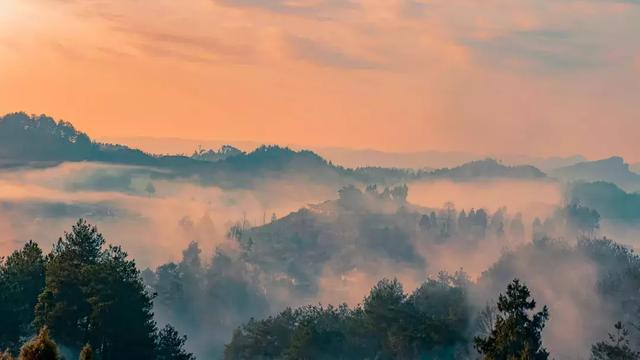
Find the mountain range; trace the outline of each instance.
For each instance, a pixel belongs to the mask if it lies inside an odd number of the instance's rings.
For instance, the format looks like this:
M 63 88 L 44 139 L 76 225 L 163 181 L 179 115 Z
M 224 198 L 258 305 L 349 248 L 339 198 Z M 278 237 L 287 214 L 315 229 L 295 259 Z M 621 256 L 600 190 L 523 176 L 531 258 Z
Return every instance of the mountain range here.
M 566 182 L 576 182 L 574 181 L 589 182 L 602 181 L 612 183 L 627 191 L 635 192 L 640 190 L 640 174 L 631 171 L 630 165 L 626 163 L 624 159 L 620 157 L 615 156 L 606 159 L 582 162 L 572 165 L 555 169 L 549 172 L 550 175 Z
M 169 170 L 166 176 L 195 177 L 203 182 L 232 187 L 248 186 L 254 181 L 266 178 L 279 178 L 289 176 L 301 177 L 307 180 L 333 183 L 343 185 L 351 183 L 377 183 L 385 185 L 424 179 L 437 179 L 446 178 L 458 180 L 505 177 L 522 179 L 526 178 L 537 179 L 547 177 L 543 172 L 532 166 L 508 166 L 492 159 L 472 161 L 456 167 L 433 170 L 417 170 L 397 168 L 371 167 L 349 168 L 334 164 L 314 152 L 306 150 L 297 151 L 284 147 L 263 145 L 248 153 L 229 146 L 217 151 L 200 149 L 191 156 L 179 155 L 156 155 L 123 145 L 103 143 L 92 140 L 88 135 L 78 130 L 70 122 L 58 121 L 46 115 L 28 115 L 24 113 L 11 113 L 0 118 L 0 163 L 3 167 L 16 166 L 48 166 L 66 162 L 90 161 L 125 165 L 148 166 Z
M 619 156 L 593 161 L 581 161 L 583 157 L 559 158 L 546 159 L 545 166 L 560 165 L 545 172 L 532 165 L 521 165 L 511 166 L 491 158 L 469 161 L 457 166 L 434 169 L 425 168 L 417 169 L 397 167 L 346 167 L 335 164 L 315 152 L 308 150 L 293 150 L 286 147 L 262 145 L 251 151 L 244 151 L 229 145 L 222 146 L 219 150 L 199 149 L 191 155 L 157 155 L 124 145 L 99 142 L 78 130 L 70 122 L 58 121 L 46 115 L 28 115 L 24 113 L 13 113 L 0 117 L 0 167 L 29 166 L 51 166 L 64 162 L 76 162 L 85 161 L 159 168 L 164 172 L 155 172 L 153 176 L 182 177 L 195 178 L 201 182 L 226 187 L 237 187 L 250 186 L 261 179 L 294 177 L 308 181 L 327 183 L 337 186 L 374 183 L 388 185 L 423 180 L 449 179 L 459 181 L 493 178 L 534 179 L 554 178 L 566 183 L 575 182 L 609 182 L 628 192 L 640 191 L 640 175 Z M 449 156 L 465 157 L 460 153 Z
M 570 202 L 579 203 L 592 209 L 596 209 L 602 218 L 612 220 L 628 222 L 637 222 L 640 218 L 640 193 L 634 193 L 626 192 L 621 188 L 610 182 L 597 181 L 595 182 L 581 182 L 573 183 L 570 187 L 567 195 Z
M 510 165 L 532 165 L 545 172 L 549 170 L 571 165 L 588 160 L 582 155 L 545 157 L 507 154 L 481 154 L 459 151 L 433 151 L 397 152 L 372 149 L 357 149 L 341 147 L 303 146 L 296 144 L 286 144 L 292 149 L 307 149 L 313 151 L 329 161 L 349 168 L 368 167 L 406 168 L 426 170 L 457 166 L 464 163 L 488 158 L 499 159 L 502 163 Z M 234 140 L 230 141 L 160 137 L 138 137 L 108 137 L 97 139 L 102 142 L 122 144 L 148 152 L 155 153 L 165 153 L 188 154 L 197 148 L 210 149 L 223 147 L 229 144 L 244 151 L 249 151 L 263 145 L 257 142 Z

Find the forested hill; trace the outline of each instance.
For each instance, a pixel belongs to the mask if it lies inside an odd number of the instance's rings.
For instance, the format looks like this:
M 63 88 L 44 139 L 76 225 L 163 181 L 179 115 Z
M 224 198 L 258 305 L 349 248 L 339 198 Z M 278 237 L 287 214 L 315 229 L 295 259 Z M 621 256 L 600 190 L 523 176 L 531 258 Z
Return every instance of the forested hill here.
M 615 156 L 609 158 L 593 161 L 586 161 L 573 165 L 559 168 L 551 171 L 551 175 L 565 181 L 583 181 L 588 182 L 603 181 L 615 184 L 619 187 L 627 191 L 640 191 L 640 175 L 632 171 L 629 164 L 621 157 Z
M 419 170 L 373 167 L 350 169 L 331 163 L 312 151 L 297 151 L 277 146 L 261 146 L 248 154 L 231 147 L 225 147 L 219 151 L 201 150 L 191 156 L 177 155 L 154 155 L 122 145 L 99 143 L 93 140 L 86 134 L 78 130 L 70 122 L 58 121 L 46 115 L 28 115 L 24 113 L 11 113 L 0 118 L 0 166 L 46 166 L 66 162 L 91 161 L 140 166 L 151 166 L 167 170 L 170 176 L 196 177 L 203 182 L 229 187 L 248 186 L 259 179 L 296 176 L 308 180 L 336 185 L 376 183 L 388 185 L 423 179 L 438 179 L 443 178 L 461 180 L 484 178 L 516 178 L 538 179 L 547 176 L 533 166 L 506 166 L 493 159 L 471 162 L 457 167 L 434 170 Z
M 490 178 L 504 177 L 507 178 L 538 179 L 546 177 L 546 174 L 537 168 L 529 165 L 511 166 L 504 165 L 493 159 L 487 159 L 469 162 L 457 167 L 440 169 L 429 172 L 423 175 L 434 177 L 443 177 L 455 179 Z
M 176 164 L 176 157 L 157 157 L 126 146 L 96 143 L 86 134 L 77 130 L 70 122 L 58 121 L 45 115 L 31 116 L 24 113 L 14 113 L 0 117 L 0 158 L 4 164 L 19 165 L 35 162 L 49 162 L 53 163 L 69 161 L 97 161 L 137 165 L 159 165 Z M 190 159 L 183 157 L 177 162 L 194 163 Z

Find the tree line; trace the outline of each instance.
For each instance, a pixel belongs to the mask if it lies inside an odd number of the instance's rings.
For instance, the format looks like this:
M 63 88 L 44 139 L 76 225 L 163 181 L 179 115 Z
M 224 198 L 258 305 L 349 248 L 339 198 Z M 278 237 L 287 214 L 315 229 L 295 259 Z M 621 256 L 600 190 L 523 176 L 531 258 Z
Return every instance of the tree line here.
M 517 278 L 507 285 L 506 292 L 499 295 L 498 302 L 475 314 L 470 309 L 467 298 L 469 284 L 463 273 L 452 276 L 442 272 L 437 278 L 428 280 L 411 294 L 406 294 L 398 280 L 383 279 L 373 287 L 362 303 L 354 308 L 346 306 L 306 306 L 295 309 L 289 308 L 278 314 L 262 320 L 252 319 L 234 332 L 232 340 L 225 346 L 224 360 L 267 359 L 477 359 L 494 360 L 547 360 L 552 356 L 543 344 L 542 333 L 550 315 L 549 308 L 545 306 L 538 310 L 529 288 Z M 640 354 L 630 346 L 630 331 L 618 321 L 608 339 L 595 343 L 590 350 L 591 360 L 640 360 Z
M 143 283 L 141 275 L 135 264 L 119 246 L 106 245 L 105 240 L 96 227 L 81 219 L 55 243 L 51 252 L 45 255 L 37 243 L 31 241 L 0 262 L 0 320 L 0 343 L 5 359 L 18 352 L 20 360 L 59 359 L 62 352 L 68 358 L 78 358 L 82 349 L 84 354 L 101 360 L 130 359 L 191 360 L 195 357 L 184 349 L 186 338 L 182 336 L 170 325 L 160 329 L 154 319 L 153 308 L 154 295 Z M 61 348 L 55 347 L 49 337 L 54 338 Z M 39 334 L 31 341 L 26 341 L 36 333 Z
M 258 313 L 269 312 L 264 299 L 245 283 L 243 268 L 219 250 L 210 265 L 201 265 L 199 257 L 200 251 L 195 242 L 185 251 L 181 263 L 161 266 L 156 272 L 141 273 L 120 247 L 108 246 L 96 227 L 81 219 L 55 243 L 51 252 L 45 255 L 37 243 L 31 241 L 0 262 L 0 347 L 5 350 L 0 359 L 11 359 L 15 355 L 21 360 L 50 359 L 134 359 L 191 360 L 195 357 L 185 349 L 186 338 L 170 325 L 160 328 L 154 319 L 153 306 L 162 306 L 180 314 L 176 319 L 188 320 L 199 317 L 223 327 L 234 324 L 237 309 L 259 309 Z M 542 343 L 542 332 L 551 312 L 545 307 L 536 312 L 536 304 L 525 284 L 515 279 L 493 305 L 478 309 L 469 298 L 474 285 L 462 271 L 454 274 L 443 273 L 430 279 L 408 295 L 398 281 L 385 279 L 379 282 L 358 306 L 309 306 L 286 310 L 262 320 L 253 319 L 237 328 L 224 350 L 225 359 L 471 359 L 481 357 L 487 359 L 547 359 L 551 357 Z M 613 317 L 626 320 L 616 323 L 608 339 L 594 344 L 590 355 L 595 360 L 638 359 L 637 336 L 633 333 L 634 315 L 640 260 L 632 251 L 607 239 L 584 239 L 574 249 L 560 246 L 549 240 L 536 240 L 521 250 L 534 251 L 545 257 L 558 253 L 563 259 L 577 252 L 595 259 L 605 275 L 597 285 L 604 298 L 621 311 Z M 513 256 L 505 256 L 489 272 L 515 276 L 509 264 Z M 200 293 L 210 294 L 196 308 L 185 301 Z M 196 336 L 212 340 L 211 326 L 195 329 Z M 208 307 L 213 307 L 217 310 L 205 316 Z

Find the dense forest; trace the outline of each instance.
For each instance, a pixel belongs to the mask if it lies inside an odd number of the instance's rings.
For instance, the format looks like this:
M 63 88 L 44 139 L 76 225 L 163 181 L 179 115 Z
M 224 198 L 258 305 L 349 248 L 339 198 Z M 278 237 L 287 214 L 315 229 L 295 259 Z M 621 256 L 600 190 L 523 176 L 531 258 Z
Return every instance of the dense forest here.
M 526 284 L 516 278 L 510 281 L 505 291 L 499 293 L 497 302 L 478 307 L 472 299 L 485 280 L 474 283 L 461 271 L 454 274 L 443 272 L 427 280 L 411 293 L 406 293 L 399 280 L 381 279 L 358 306 L 309 305 L 294 309 L 289 308 L 263 320 L 251 320 L 237 329 L 224 349 L 224 359 L 468 359 L 480 357 L 487 359 L 548 359 L 551 355 L 543 343 L 544 326 L 554 318 L 554 309 L 538 305 Z M 31 242 L 2 261 L 0 279 L 3 291 L 1 298 L 3 359 L 12 359 L 12 353 L 18 353 L 18 359 L 131 359 L 187 360 L 196 358 L 185 349 L 186 338 L 169 325 L 159 328 L 153 318 L 152 305 L 154 294 L 144 285 L 140 271 L 121 248 L 105 245 L 105 240 L 95 227 L 81 220 L 57 242 L 50 254 L 45 255 L 36 243 Z M 528 256 L 560 256 L 570 258 L 579 254 L 595 258 L 607 271 L 598 286 L 611 304 L 619 304 L 617 316 L 625 321 L 612 321 L 612 329 L 607 338 L 593 344 L 589 350 L 593 359 L 638 359 L 637 337 L 625 324 L 637 324 L 637 280 L 640 276 L 640 259 L 626 248 L 606 239 L 584 239 L 573 248 L 544 238 L 525 246 L 516 257 L 531 251 L 538 254 Z M 489 277 L 494 273 L 505 273 L 515 262 L 506 256 L 482 276 Z M 199 267 L 196 257 L 182 262 L 181 266 Z
M 45 255 L 37 243 L 31 241 L 2 261 L 0 269 L 0 328 L 0 344 L 5 350 L 5 359 L 19 351 L 19 359 L 58 359 L 62 354 L 69 359 L 75 358 L 120 359 L 193 359 L 192 355 L 184 350 L 185 338 L 169 325 L 159 329 L 153 317 L 153 294 L 145 286 L 133 260 L 129 260 L 126 253 L 120 247 L 106 246 L 104 237 L 94 227 L 81 219 L 55 245 L 51 252 Z M 35 334 L 39 334 L 34 339 L 22 345 L 20 344 Z M 57 341 L 59 348 L 52 343 L 50 337 Z
M 122 248 L 108 244 L 95 227 L 80 219 L 46 254 L 36 242 L 30 241 L 5 259 L 0 268 L 0 316 L 0 340 L 6 359 L 15 354 L 20 359 L 94 358 L 99 359 L 194 359 L 193 350 L 202 358 L 249 359 L 527 359 L 568 358 L 569 350 L 596 359 L 636 359 L 639 341 L 634 326 L 638 323 L 640 258 L 628 248 L 609 239 L 596 237 L 600 216 L 596 211 L 574 203 L 558 209 L 547 219 L 534 219 L 528 242 L 522 214 L 509 215 L 504 208 L 490 214 L 482 209 L 456 210 L 452 203 L 433 211 L 406 203 L 406 186 L 381 189 L 370 185 L 364 191 L 350 186 L 340 191 L 338 200 L 326 202 L 258 227 L 241 222 L 229 227 L 228 242 L 218 246 L 210 260 L 204 260 L 197 242 L 186 248 L 180 261 L 141 271 Z M 377 276 L 374 268 L 394 263 L 393 271 L 416 270 L 423 282 L 410 292 L 394 277 L 382 277 L 362 300 L 350 306 L 345 303 L 308 305 L 325 292 L 326 268 L 346 275 L 352 268 Z M 454 249 L 457 255 L 471 254 L 496 243 L 510 246 L 475 280 L 462 270 L 451 273 L 441 271 L 429 276 L 422 271 L 445 249 Z M 593 267 L 593 294 L 575 293 L 570 272 L 580 266 Z M 568 303 L 541 293 L 545 306 L 538 306 L 529 285 L 561 297 L 572 297 Z M 566 348 L 558 335 L 564 333 L 574 337 L 576 347 Z M 583 323 L 565 325 L 566 319 L 578 319 Z M 588 330 L 576 328 L 588 323 Z M 573 330 L 556 326 L 577 326 Z M 354 285 L 343 279 L 342 286 Z M 548 341 L 556 353 L 544 345 Z

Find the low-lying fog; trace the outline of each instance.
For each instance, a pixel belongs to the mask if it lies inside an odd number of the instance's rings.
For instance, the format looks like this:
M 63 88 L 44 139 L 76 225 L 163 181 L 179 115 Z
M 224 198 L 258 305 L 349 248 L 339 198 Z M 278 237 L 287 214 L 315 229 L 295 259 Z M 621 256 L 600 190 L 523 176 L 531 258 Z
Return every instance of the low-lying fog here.
M 152 266 L 175 260 L 190 241 L 198 241 L 205 252 L 210 252 L 224 238 L 230 225 L 243 220 L 252 225 L 259 225 L 308 205 L 336 198 L 338 189 L 328 186 L 298 182 L 268 180 L 253 189 L 223 189 L 213 186 L 204 186 L 188 179 L 168 179 L 157 175 L 163 171 L 150 168 L 90 163 L 66 163 L 50 168 L 0 171 L 0 250 L 6 254 L 30 239 L 47 244 L 53 243 L 77 218 L 82 217 L 99 224 L 101 230 L 111 242 L 123 245 L 141 266 Z M 493 211 L 505 206 L 510 212 L 523 212 L 526 224 L 536 217 L 546 217 L 562 199 L 558 183 L 537 181 L 490 180 L 458 182 L 437 180 L 411 183 L 408 202 L 424 207 L 437 208 L 450 201 L 459 209 L 482 208 Z M 191 223 L 209 223 L 206 232 L 193 233 Z
M 15 170 L 0 172 L 0 251 L 6 255 L 30 239 L 40 242 L 46 249 L 81 216 L 98 225 L 110 242 L 122 245 L 141 266 L 154 266 L 178 259 L 183 249 L 192 241 L 198 241 L 203 250 L 211 253 L 219 242 L 223 240 L 230 225 L 243 219 L 251 224 L 258 225 L 270 220 L 274 214 L 279 217 L 314 202 L 320 202 L 335 196 L 336 189 L 314 185 L 277 181 L 266 181 L 256 188 L 249 190 L 224 190 L 214 186 L 202 186 L 188 179 L 170 180 L 157 176 L 161 171 L 156 169 L 91 163 L 66 163 L 52 168 Z M 195 228 L 194 224 L 204 225 Z
M 358 235 L 350 235 L 351 229 L 373 220 L 351 219 L 349 212 L 313 221 L 333 221 L 329 230 L 318 238 L 331 244 L 333 234 L 344 237 L 344 249 L 326 255 L 327 260 L 317 267 L 315 290 L 297 293 L 273 286 L 280 281 L 295 283 L 294 273 L 304 277 L 316 270 L 301 270 L 290 266 L 280 274 L 276 262 L 271 273 L 263 269 L 252 282 L 267 300 L 267 304 L 227 311 L 228 322 L 213 328 L 198 326 L 179 319 L 166 308 L 155 309 L 159 320 L 169 319 L 190 338 L 189 347 L 199 355 L 221 350 L 222 344 L 229 340 L 232 329 L 252 316 L 261 316 L 292 306 L 318 302 L 358 304 L 381 277 L 398 277 L 409 291 L 418 286 L 429 275 L 444 270 L 452 272 L 463 269 L 473 281 L 483 285 L 474 298 L 478 305 L 493 299 L 515 275 L 522 277 L 531 288 L 538 301 L 551 306 L 551 320 L 544 338 L 553 354 L 578 354 L 606 331 L 611 312 L 596 291 L 598 266 L 576 250 L 573 255 L 563 258 L 558 249 L 542 255 L 536 247 L 528 248 L 535 231 L 532 225 L 535 218 L 545 219 L 553 216 L 557 208 L 564 205 L 562 184 L 552 181 L 481 180 L 459 182 L 438 180 L 409 183 L 408 203 L 416 212 L 403 215 L 401 208 L 392 210 L 401 214 L 387 225 L 385 236 L 395 237 L 407 233 L 407 249 L 393 249 L 393 256 L 379 256 L 376 249 L 359 248 Z M 183 252 L 193 240 L 199 245 L 203 266 L 211 266 L 217 247 L 234 251 L 228 236 L 229 228 L 238 223 L 243 229 L 270 223 L 302 208 L 338 198 L 338 190 L 333 186 L 291 181 L 266 180 L 253 189 L 224 189 L 213 186 L 204 186 L 194 179 L 166 176 L 160 169 L 87 163 L 69 163 L 50 168 L 13 170 L 0 172 L 0 253 L 8 254 L 30 239 L 38 241 L 46 251 L 80 216 L 97 225 L 109 243 L 122 245 L 142 270 L 147 267 L 154 269 L 163 264 L 184 261 Z M 455 239 L 444 242 L 421 242 L 420 236 L 429 236 L 429 221 L 411 216 L 436 212 L 440 218 L 449 210 L 459 224 L 472 209 L 484 209 L 493 235 L 487 234 L 483 243 L 472 247 Z M 634 246 L 638 228 L 603 221 L 599 233 L 613 236 L 617 241 Z M 587 329 L 583 314 L 601 311 L 603 316 L 593 317 L 593 328 Z M 211 304 L 193 294 L 192 305 L 203 311 Z M 414 219 L 412 225 L 394 235 L 395 227 L 408 219 Z M 257 253 L 266 256 L 260 244 L 255 244 Z M 566 246 L 574 246 L 575 238 L 568 237 Z M 370 213 L 385 213 L 372 206 Z M 493 224 L 495 218 L 504 219 L 499 225 Z M 235 260 L 229 260 L 231 272 Z

